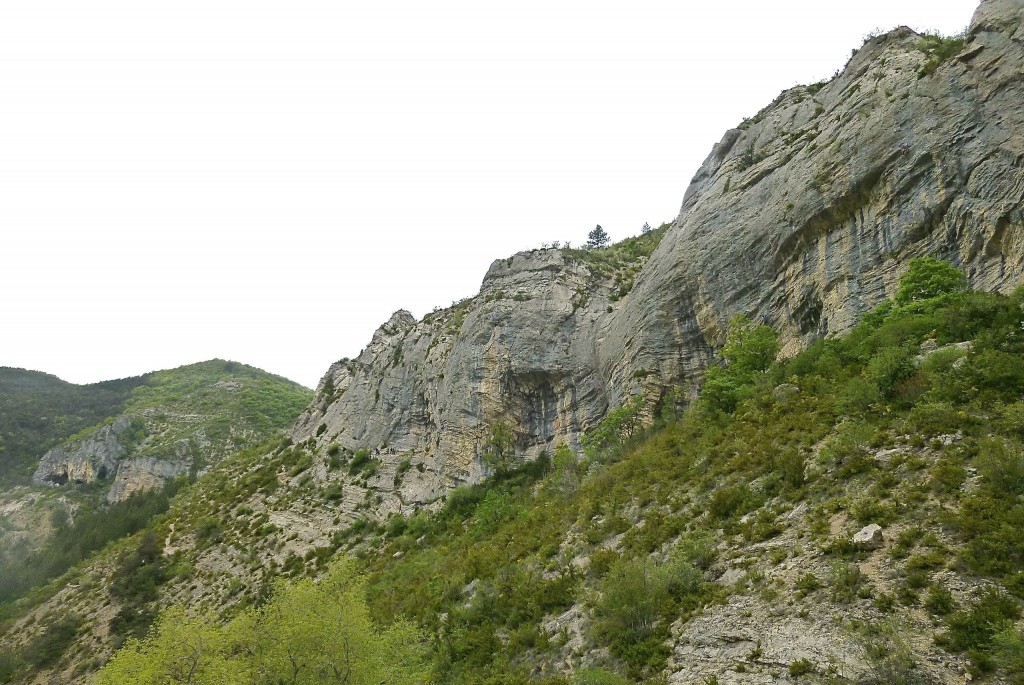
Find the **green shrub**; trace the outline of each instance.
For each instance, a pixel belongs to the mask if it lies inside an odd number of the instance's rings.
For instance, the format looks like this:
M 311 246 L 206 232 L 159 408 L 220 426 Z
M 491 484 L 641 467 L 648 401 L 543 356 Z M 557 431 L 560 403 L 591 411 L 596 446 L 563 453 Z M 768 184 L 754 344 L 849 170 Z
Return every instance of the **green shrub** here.
M 940 65 L 960 52 L 966 43 L 966 35 L 962 33 L 952 36 L 946 37 L 936 34 L 923 35 L 918 43 L 917 48 L 926 54 L 926 60 L 919 69 L 917 77 L 921 78 L 933 74 Z
M 967 279 L 963 272 L 942 260 L 931 257 L 910 259 L 908 270 L 901 279 L 897 292 L 892 301 L 897 305 L 905 305 L 955 293 L 963 292 L 967 287 Z M 941 50 L 941 46 L 953 46 L 954 42 L 944 42 L 936 36 L 927 36 L 921 41 L 933 46 L 937 50 Z
M 788 672 L 790 676 L 795 678 L 815 672 L 814 664 L 804 657 L 791 662 L 788 668 Z
M 376 470 L 374 460 L 368 449 L 358 449 L 349 464 L 348 472 L 351 476 L 365 471 L 372 472 Z
M 991 647 L 995 635 L 1011 627 L 1013 622 L 1020 616 L 1020 608 L 1016 600 L 993 588 L 989 588 L 976 603 L 949 616 L 948 623 L 949 629 L 943 640 L 945 646 L 952 651 L 958 652 L 972 650 L 986 653 Z
M 632 681 L 627 678 L 616 673 L 599 668 L 584 668 L 578 670 L 574 673 L 569 681 L 570 685 L 630 685 Z
M 72 643 L 83 622 L 79 616 L 73 614 L 57 618 L 51 617 L 42 627 L 40 633 L 26 644 L 21 653 L 21 658 L 30 665 L 37 668 L 42 668 L 54 665 Z
M 957 604 L 949 590 L 943 585 L 934 585 L 930 589 L 927 597 L 925 601 L 925 607 L 933 614 L 939 616 L 945 616 L 950 614 L 957 609 Z
M 758 499 L 745 482 L 733 485 L 724 485 L 717 488 L 712 492 L 708 502 L 708 512 L 710 517 L 717 520 L 724 520 L 747 512 L 759 503 Z

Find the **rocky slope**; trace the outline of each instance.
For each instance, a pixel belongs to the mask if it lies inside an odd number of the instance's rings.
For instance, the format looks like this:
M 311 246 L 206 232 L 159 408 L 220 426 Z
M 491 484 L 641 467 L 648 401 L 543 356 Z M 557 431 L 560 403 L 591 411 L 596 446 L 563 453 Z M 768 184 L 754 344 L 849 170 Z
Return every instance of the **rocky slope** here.
M 667 386 L 697 382 L 722 342 L 728 319 L 741 312 L 781 331 L 787 356 L 817 337 L 844 332 L 892 291 L 910 257 L 933 254 L 962 267 L 976 288 L 1007 291 L 1020 282 L 1024 267 L 1024 82 L 1024 33 L 1020 1 L 988 0 L 978 10 L 963 42 L 928 40 L 905 27 L 868 40 L 830 82 L 786 90 L 768 107 L 722 137 L 687 188 L 681 211 L 648 261 L 643 256 L 613 267 L 580 253 L 554 249 L 529 251 L 492 263 L 477 296 L 417 321 L 407 312 L 396 312 L 357 359 L 334 364 L 318 387 L 316 400 L 292 431 L 296 443 L 314 438 L 322 449 L 335 440 L 348 452 L 371 449 L 393 467 L 407 460 L 421 468 L 409 473 L 397 493 L 381 478 L 390 511 L 432 500 L 459 483 L 479 481 L 487 472 L 479 456 L 495 424 L 512 427 L 518 455 L 528 459 L 562 441 L 577 446 L 580 433 L 636 393 L 655 406 Z
M 84 429 L 99 424 L 120 412 L 133 389 L 146 382 L 144 376 L 87 385 L 74 385 L 49 374 L 0 366 L 0 488 L 29 482 L 42 454 L 55 445 Z
M 34 484 L 55 487 L 91 484 L 109 485 L 106 496 L 109 502 L 122 501 L 135 492 L 161 487 L 168 479 L 202 472 L 228 455 L 265 439 L 274 431 L 285 427 L 308 399 L 308 391 L 293 383 L 245 365 L 217 360 L 148 375 L 127 400 L 122 413 L 96 429 L 86 431 L 43 455 L 33 477 Z
M 839 457 L 850 419 L 830 404 L 831 379 L 808 374 L 827 410 L 809 403 L 810 390 L 761 394 L 755 410 L 736 420 L 745 433 L 701 433 L 702 423 L 653 440 L 620 464 L 576 474 L 568 465 L 542 485 L 464 491 L 442 500 L 458 484 L 479 482 L 489 473 L 482 457 L 494 428 L 509 426 L 518 458 L 526 461 L 565 443 L 578 453 L 582 436 L 633 395 L 644 396 L 648 414 L 662 410 L 674 386 L 692 397 L 734 314 L 744 313 L 779 330 L 786 356 L 818 337 L 847 332 L 861 315 L 893 293 L 910 257 L 936 254 L 962 267 L 975 288 L 1008 291 L 1021 282 L 1024 186 L 1021 75 L 1024 71 L 1024 2 L 984 0 L 963 42 L 929 41 L 904 28 L 869 40 L 830 82 L 788 90 L 757 116 L 725 135 L 693 179 L 674 224 L 628 245 L 593 251 L 533 250 L 491 264 L 478 295 L 418 320 L 401 310 L 379 329 L 358 358 L 333 364 L 285 445 L 228 459 L 177 501 L 173 515 L 156 530 L 168 570 L 157 603 L 220 611 L 258 600 L 274 576 L 316 575 L 332 556 L 354 550 L 371 560 L 381 615 L 414 614 L 451 645 L 485 625 L 481 654 L 523 647 L 512 666 L 539 676 L 589 665 L 621 666 L 592 636 L 609 564 L 635 559 L 666 564 L 682 530 L 716 537 L 714 562 L 700 567 L 709 586 L 696 618 L 678 611 L 663 636 L 669 682 L 800 682 L 804 660 L 823 683 L 833 676 L 869 682 L 880 666 L 854 636 L 857 622 L 890 622 L 912 638 L 909 649 L 930 682 L 964 682 L 965 655 L 935 650 L 942 619 L 925 611 L 908 549 L 930 575 L 956 571 L 942 582 L 959 607 L 976 601 L 983 585 L 961 568 L 937 570 L 935 558 L 963 554 L 968 544 L 945 527 L 947 512 L 972 493 L 970 479 L 939 492 L 940 481 L 975 456 L 954 446 L 957 430 L 914 437 L 884 412 L 870 418 L 871 437 L 859 439 L 853 456 Z M 45 636 L 48 618 L 74 611 L 82 620 L 68 657 L 33 677 L 80 681 L 114 645 L 111 624 L 121 608 L 108 587 L 131 568 L 136 540 L 105 551 L 13 621 L 3 639 L 11 650 L 24 650 Z M 563 581 L 577 589 L 542 610 L 543 622 L 517 605 L 544 634 L 499 623 L 492 606 L 537 597 Z M 884 547 L 867 552 L 841 548 L 875 514 L 889 516 Z M 780 493 L 780 458 L 792 454 L 817 490 Z M 982 422 L 990 419 L 929 406 L 933 416 Z M 866 471 L 844 472 L 852 458 Z M 421 506 L 442 512 L 428 521 Z

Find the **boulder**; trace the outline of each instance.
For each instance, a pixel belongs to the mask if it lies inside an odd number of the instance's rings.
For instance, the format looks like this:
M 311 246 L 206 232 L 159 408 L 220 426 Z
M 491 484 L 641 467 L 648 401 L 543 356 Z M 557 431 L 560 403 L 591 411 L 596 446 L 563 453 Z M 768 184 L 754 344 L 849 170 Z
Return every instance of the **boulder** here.
M 871 524 L 866 526 L 856 533 L 853 538 L 853 545 L 859 549 L 866 550 L 874 550 L 880 548 L 884 543 L 882 527 L 877 524 Z

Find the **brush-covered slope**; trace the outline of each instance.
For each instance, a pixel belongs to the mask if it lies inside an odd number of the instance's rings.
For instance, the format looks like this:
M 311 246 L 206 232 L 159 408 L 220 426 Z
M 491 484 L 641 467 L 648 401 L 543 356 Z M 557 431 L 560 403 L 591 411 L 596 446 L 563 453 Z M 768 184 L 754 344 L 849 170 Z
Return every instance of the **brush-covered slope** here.
M 290 424 L 311 398 L 308 390 L 288 380 L 236 362 L 215 360 L 141 376 L 117 414 L 99 426 L 82 430 L 42 456 L 32 478 L 36 484 L 60 487 L 70 484 L 103 486 L 111 503 L 121 501 L 137 491 L 158 488 L 172 478 L 200 473 L 227 455 L 261 441 Z
M 288 438 L 229 456 L 173 501 L 170 513 L 137 537 L 119 541 L 7 611 L 3 645 L 13 679 L 81 682 L 126 639 L 143 638 L 160 609 L 186 607 L 192 620 L 170 610 L 146 644 L 132 642 L 105 674 L 106 682 L 147 681 L 154 667 L 167 677 L 184 663 L 205 682 L 321 682 L 329 676 L 460 683 L 783 682 L 963 682 L 968 669 L 978 678 L 1019 680 L 1024 640 L 1019 633 L 1020 491 L 1021 295 L 1007 296 L 1021 280 L 1023 1 L 984 0 L 963 40 L 923 36 L 901 29 L 869 41 L 831 82 L 792 90 L 722 140 L 696 175 L 673 225 L 604 250 L 534 250 L 492 263 L 478 295 L 418 320 L 398 311 L 357 359 L 334 364 Z M 957 282 L 940 264 L 909 261 L 924 254 L 945 257 L 977 288 L 1004 293 L 943 295 L 931 286 Z M 417 649 L 390 652 L 410 669 L 394 676 L 380 669 L 397 636 Z M 280 587 L 277 579 L 326 575 L 330 584 Z M 358 631 L 361 669 L 332 659 L 352 653 Z M 858 327 L 857 320 L 889 296 L 897 299 Z
M 962 267 L 975 287 L 1006 292 L 1020 282 L 1024 265 L 1024 136 L 1024 46 L 1020 27 L 1024 5 L 1018 0 L 986 0 L 963 38 L 926 37 L 904 28 L 868 40 L 835 79 L 788 90 L 756 116 L 726 133 L 690 183 L 678 218 L 663 232 L 602 251 L 533 250 L 491 264 L 479 295 L 416 321 L 407 311 L 394 314 L 359 357 L 334 364 L 321 382 L 316 400 L 292 433 L 296 443 L 314 437 L 320 450 L 335 442 L 349 455 L 363 448 L 382 455 L 380 476 L 372 482 L 393 511 L 432 500 L 459 483 L 476 482 L 488 472 L 481 456 L 496 427 L 508 428 L 514 453 L 527 460 L 563 441 L 578 447 L 579 436 L 629 397 L 640 394 L 654 407 L 676 383 L 696 383 L 723 341 L 728 320 L 737 312 L 771 324 L 780 334 L 787 355 L 820 336 L 848 331 L 862 315 L 891 294 L 910 257 L 938 256 Z M 399 463 L 416 465 L 397 491 L 387 485 Z
M 81 430 L 100 423 L 119 412 L 133 389 L 145 382 L 142 377 L 85 385 L 70 384 L 50 374 L 0 366 L 0 489 L 14 485 L 28 483 L 42 455 L 53 446 Z
M 777 334 L 750 321 L 734 320 L 723 355 L 729 364 L 715 367 L 691 409 L 663 413 L 647 430 L 638 428 L 639 406 L 611 414 L 584 437 L 585 455 L 575 455 L 564 444 L 548 456 L 453 491 L 439 510 L 373 522 L 371 500 L 355 524 L 341 526 L 336 488 L 322 485 L 310 472 L 343 470 L 326 456 L 310 456 L 311 443 L 279 446 L 261 461 L 252 453 L 227 460 L 175 500 L 166 519 L 69 574 L 33 612 L 11 624 L 5 642 L 17 677 L 27 678 L 34 658 L 66 682 L 80 681 L 133 626 L 129 617 L 161 615 L 147 640 L 126 644 L 95 682 L 163 683 L 182 663 L 194 668 L 191 683 L 324 682 L 347 663 L 354 682 L 567 684 L 686 683 L 928 683 L 1017 682 L 1024 672 L 1021 598 L 1024 378 L 1024 290 L 1011 296 L 957 291 L 964 280 L 945 264 L 916 262 L 894 299 L 845 336 L 820 342 L 789 360 L 774 362 Z
M 208 470 L 225 456 L 261 442 L 290 425 L 312 396 L 309 390 L 287 380 L 242 364 L 215 360 L 118 381 L 85 386 L 72 385 L 45 374 L 12 369 L 0 369 L 0 405 L 10 412 L 0 415 L 10 462 L 22 474 L 35 472 L 34 484 L 0 486 L 0 605 L 13 602 L 111 542 L 137 531 L 167 509 L 169 497 L 185 482 Z

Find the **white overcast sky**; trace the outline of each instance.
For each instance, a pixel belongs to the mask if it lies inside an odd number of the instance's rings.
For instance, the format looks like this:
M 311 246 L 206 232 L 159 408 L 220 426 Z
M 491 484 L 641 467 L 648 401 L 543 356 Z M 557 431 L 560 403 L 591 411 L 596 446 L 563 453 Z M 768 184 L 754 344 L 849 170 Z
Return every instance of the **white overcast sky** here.
M 399 307 L 419 315 L 476 292 L 490 261 L 553 240 L 581 242 L 598 222 L 617 240 L 675 217 L 689 179 L 723 132 L 759 110 L 785 88 L 830 77 L 870 31 L 905 25 L 954 33 L 968 25 L 976 0 L 711 0 L 327 0 L 0 0 L 0 364 L 42 370 L 82 384 L 218 357 L 249 363 L 313 386 L 334 360 L 358 354 L 377 326 Z

